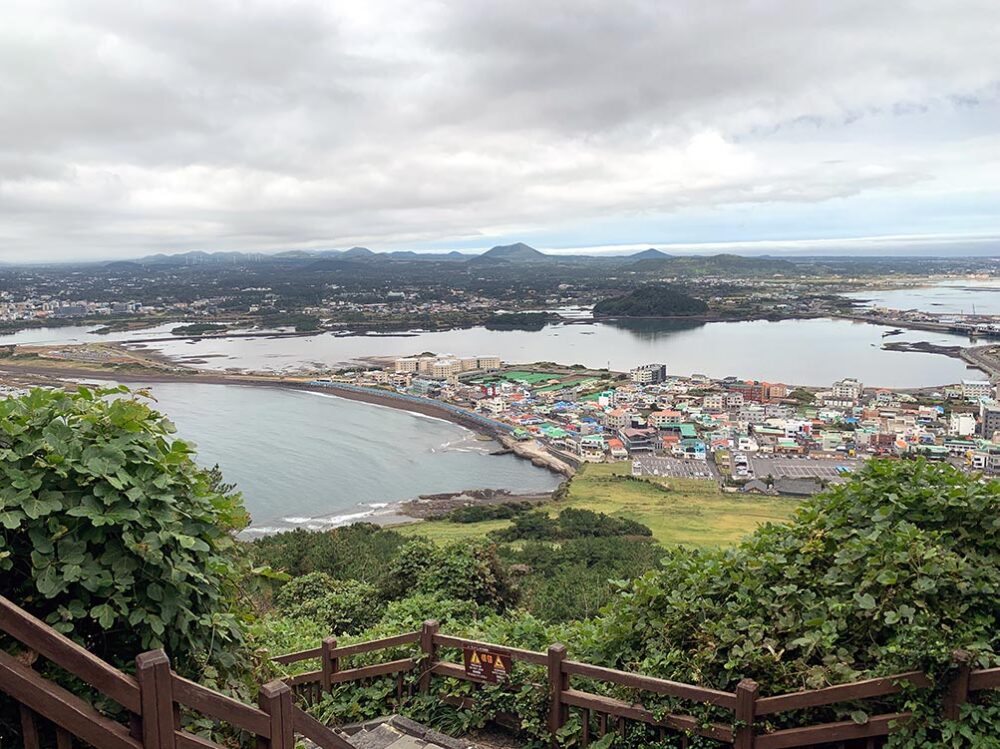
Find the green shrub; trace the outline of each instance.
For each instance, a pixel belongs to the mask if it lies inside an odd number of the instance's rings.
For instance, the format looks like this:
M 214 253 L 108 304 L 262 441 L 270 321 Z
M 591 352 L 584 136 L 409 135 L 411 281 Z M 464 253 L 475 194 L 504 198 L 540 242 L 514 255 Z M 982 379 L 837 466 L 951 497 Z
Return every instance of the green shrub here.
M 640 523 L 626 518 L 617 518 L 585 509 L 567 508 L 562 510 L 557 518 L 552 518 L 544 511 L 531 512 L 514 518 L 511 526 L 496 532 L 494 536 L 499 540 L 505 541 L 524 540 L 555 540 L 591 537 L 632 536 L 652 536 L 652 530 Z
M 531 502 L 507 502 L 499 504 L 478 504 L 457 508 L 446 515 L 443 519 L 453 522 L 462 523 L 473 523 L 491 520 L 500 520 L 511 519 L 531 510 L 533 506 Z
M 391 562 L 406 539 L 396 532 L 368 523 L 359 523 L 322 532 L 315 532 L 298 529 L 260 538 L 246 545 L 249 553 L 258 564 L 265 564 L 294 576 L 304 575 L 311 572 L 324 572 L 339 580 L 356 579 L 381 587 Z
M 403 598 L 418 592 L 435 594 L 445 598 L 469 601 L 500 611 L 516 603 L 516 592 L 510 583 L 503 565 L 498 557 L 495 545 L 484 542 L 461 542 L 439 547 L 423 539 L 415 539 L 401 548 L 391 567 L 386 592 L 389 598 Z
M 0 401 L 0 593 L 64 632 L 98 656 L 119 664 L 130 662 L 138 652 L 163 646 L 179 670 L 189 672 L 204 662 L 227 667 L 237 665 L 242 634 L 237 597 L 237 564 L 232 533 L 246 526 L 247 518 L 240 495 L 219 490 L 216 479 L 195 464 L 191 446 L 173 437 L 174 427 L 167 419 L 120 388 L 92 392 L 82 387 L 77 393 L 35 390 L 23 397 Z
M 283 613 L 295 618 L 301 618 L 319 623 L 327 629 L 328 634 L 336 635 L 353 633 L 372 626 L 379 620 L 383 608 L 377 589 L 372 585 L 354 580 L 337 580 L 322 572 L 314 572 L 291 580 L 280 588 L 275 598 L 275 603 Z

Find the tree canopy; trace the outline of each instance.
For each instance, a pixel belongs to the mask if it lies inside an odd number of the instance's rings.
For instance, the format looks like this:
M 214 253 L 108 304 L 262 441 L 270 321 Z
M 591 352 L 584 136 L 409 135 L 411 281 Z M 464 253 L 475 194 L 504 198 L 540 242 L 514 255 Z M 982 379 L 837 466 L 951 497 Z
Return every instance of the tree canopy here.
M 702 300 L 691 296 L 677 286 L 659 284 L 640 287 L 622 296 L 603 300 L 595 305 L 594 314 L 600 316 L 638 317 L 665 317 L 702 315 L 708 311 L 708 305 Z

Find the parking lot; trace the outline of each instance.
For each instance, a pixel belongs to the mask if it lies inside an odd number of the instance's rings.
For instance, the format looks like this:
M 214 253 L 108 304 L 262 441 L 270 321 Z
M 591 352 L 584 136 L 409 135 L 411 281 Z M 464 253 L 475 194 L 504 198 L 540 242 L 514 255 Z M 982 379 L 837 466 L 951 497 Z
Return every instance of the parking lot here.
M 710 479 L 714 478 L 707 461 L 695 460 L 688 460 L 666 457 L 643 456 L 634 458 L 634 465 L 639 465 L 642 475 L 661 476 L 683 478 Z
M 816 478 L 831 482 L 846 480 L 860 465 L 860 461 L 854 458 L 814 458 L 750 455 L 748 459 L 754 476 L 761 479 L 770 476 L 777 478 L 786 477 L 793 478 Z

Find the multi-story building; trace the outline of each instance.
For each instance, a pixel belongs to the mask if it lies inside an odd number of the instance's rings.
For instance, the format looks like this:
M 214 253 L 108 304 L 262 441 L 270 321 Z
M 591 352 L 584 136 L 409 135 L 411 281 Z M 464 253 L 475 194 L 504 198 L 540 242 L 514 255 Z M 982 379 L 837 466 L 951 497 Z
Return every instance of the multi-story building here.
M 974 400 L 981 398 L 990 398 L 992 395 L 992 387 L 989 381 L 985 380 L 962 380 L 961 385 L 961 392 L 963 397 L 967 399 Z
M 416 358 L 409 357 L 396 359 L 394 363 L 394 371 L 398 373 L 415 373 L 418 369 L 418 359 Z
M 660 429 L 668 426 L 679 425 L 681 422 L 681 414 L 677 411 L 667 410 L 657 411 L 651 413 L 648 420 L 649 426 Z
M 630 426 L 631 422 L 631 415 L 626 409 L 613 409 L 605 413 L 604 418 L 605 426 L 610 430 L 616 431 Z
M 720 411 L 724 409 L 726 404 L 726 395 L 723 393 L 711 393 L 703 398 L 702 404 L 705 409 L 711 411 Z
M 477 368 L 481 370 L 490 370 L 499 369 L 502 364 L 501 358 L 496 355 L 480 355 L 476 357 L 477 361 Z
M 980 405 L 980 432 L 985 439 L 992 439 L 994 434 L 1000 430 L 1000 406 L 996 405 L 988 405 L 984 403 Z
M 435 379 L 447 379 L 462 372 L 462 366 L 460 361 L 456 359 L 440 359 L 433 362 L 431 369 L 431 376 Z
M 948 434 L 955 436 L 966 437 L 971 436 L 975 433 L 976 425 L 976 420 L 974 415 L 965 413 L 952 413 L 950 417 Z
M 630 370 L 630 375 L 632 382 L 641 385 L 657 384 L 665 381 L 667 376 L 667 369 L 665 364 L 646 364 Z
M 831 394 L 833 399 L 839 401 L 848 401 L 855 403 L 861 398 L 864 389 L 863 385 L 859 380 L 852 378 L 847 378 L 833 383 Z

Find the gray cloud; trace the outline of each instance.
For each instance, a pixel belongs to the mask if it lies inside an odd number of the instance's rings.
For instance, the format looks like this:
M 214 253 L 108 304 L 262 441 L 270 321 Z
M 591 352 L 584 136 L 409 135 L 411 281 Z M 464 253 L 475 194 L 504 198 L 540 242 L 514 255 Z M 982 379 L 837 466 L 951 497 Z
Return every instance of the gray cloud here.
M 504 236 L 601 219 L 644 221 L 645 217 L 746 204 L 800 204 L 877 195 L 942 195 L 1000 193 L 1000 136 L 994 127 L 1000 108 L 1000 6 L 993 2 L 837 2 L 559 2 L 351 3 L 205 0 L 196 4 L 141 1 L 55 0 L 8 3 L 0 33 L 0 259 L 107 257 L 194 247 L 241 249 L 363 243 L 383 248 Z

